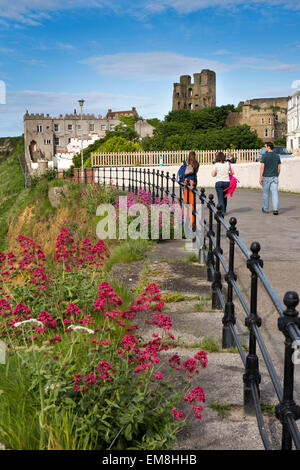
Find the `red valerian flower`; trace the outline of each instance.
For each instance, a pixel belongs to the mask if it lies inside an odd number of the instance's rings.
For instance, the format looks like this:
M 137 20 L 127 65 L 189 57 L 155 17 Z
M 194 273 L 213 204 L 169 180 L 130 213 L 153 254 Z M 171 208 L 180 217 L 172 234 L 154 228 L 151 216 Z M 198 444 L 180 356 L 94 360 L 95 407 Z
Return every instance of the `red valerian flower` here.
M 200 351 L 194 355 L 194 359 L 198 360 L 203 368 L 206 368 L 207 366 L 208 358 L 207 360 L 207 355 L 205 351 Z
M 189 402 L 196 401 L 205 402 L 205 396 L 203 388 L 199 386 L 196 386 L 196 387 L 192 389 L 185 395 L 184 400 L 185 401 Z
M 173 414 L 175 418 L 175 419 L 179 420 L 184 419 L 183 412 L 183 410 L 177 411 L 176 407 L 175 409 L 174 407 L 171 411 Z
M 198 419 L 202 419 L 202 417 L 201 413 L 203 410 L 204 409 L 202 405 L 198 406 L 194 405 L 192 405 L 192 408 L 195 414 Z

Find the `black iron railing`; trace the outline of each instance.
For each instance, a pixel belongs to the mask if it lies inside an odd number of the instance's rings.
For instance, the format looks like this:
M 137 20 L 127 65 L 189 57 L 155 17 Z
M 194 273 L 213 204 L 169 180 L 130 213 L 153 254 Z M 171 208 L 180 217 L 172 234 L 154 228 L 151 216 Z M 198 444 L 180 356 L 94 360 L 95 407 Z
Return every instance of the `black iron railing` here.
M 91 177 L 95 184 L 112 184 L 120 189 L 136 193 L 141 188 L 151 193 L 153 202 L 158 198 L 162 200 L 167 194 L 172 202 L 178 201 L 183 208 L 187 201 L 192 201 L 188 211 L 192 216 L 191 227 L 192 238 L 199 253 L 199 260 L 207 265 L 207 280 L 211 282 L 212 294 L 212 308 L 223 310 L 222 329 L 222 348 L 226 349 L 236 346 L 244 366 L 243 382 L 244 386 L 244 409 L 246 413 L 255 414 L 263 444 L 266 450 L 271 450 L 270 440 L 265 429 L 260 402 L 261 377 L 257 347 L 259 348 L 278 399 L 278 403 L 275 409 L 276 416 L 282 425 L 282 450 L 300 449 L 300 434 L 296 422 L 300 417 L 300 408 L 294 400 L 294 349 L 300 347 L 300 317 L 296 308 L 299 302 L 299 295 L 293 291 L 286 292 L 282 303 L 263 271 L 263 261 L 260 256 L 260 243 L 253 242 L 248 250 L 239 237 L 236 217 L 231 217 L 228 224 L 222 216 L 221 206 L 215 205 L 213 193 L 206 196 L 204 188 L 198 189 L 185 182 L 177 180 L 176 175 L 156 169 L 144 168 L 93 168 L 90 176 L 85 175 L 84 181 L 88 182 Z M 267 293 L 278 314 L 278 327 L 284 338 L 284 370 L 282 386 L 278 378 L 270 356 L 259 330 L 262 322 L 257 310 L 258 280 Z M 250 273 L 250 305 L 238 286 L 235 268 L 236 252 L 237 248 L 244 258 L 245 264 Z M 236 300 L 238 300 L 245 314 L 245 324 L 248 328 L 249 340 L 247 355 L 236 331 Z M 228 244 L 227 256 L 225 256 L 221 241 L 224 234 Z M 82 181 L 79 174 L 78 182 Z

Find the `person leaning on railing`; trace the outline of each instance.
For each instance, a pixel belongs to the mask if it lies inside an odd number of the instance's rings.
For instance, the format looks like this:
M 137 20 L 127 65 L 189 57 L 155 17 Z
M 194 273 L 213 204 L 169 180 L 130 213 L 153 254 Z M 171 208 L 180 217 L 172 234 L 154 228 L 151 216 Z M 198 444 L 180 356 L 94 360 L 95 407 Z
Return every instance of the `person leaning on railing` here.
M 194 203 L 194 197 L 192 191 L 188 191 L 187 185 L 192 186 L 190 187 L 196 188 L 197 184 L 197 175 L 199 168 L 199 163 L 196 158 L 196 154 L 193 150 L 189 154 L 184 176 L 185 180 L 184 199 L 185 204 L 189 204 L 192 208 L 192 212 L 195 210 Z M 195 219 L 193 214 L 191 212 L 190 219 L 193 227 Z
M 192 186 L 196 188 L 197 182 L 197 175 L 199 167 L 199 163 L 196 158 L 196 153 L 192 150 L 189 154 L 188 158 L 187 165 L 185 172 L 185 180 L 186 178 L 188 182 L 193 182 Z
M 230 182 L 230 165 L 225 156 L 223 152 L 218 152 L 216 155 L 216 160 L 212 174 L 213 177 L 216 177 L 216 182 L 215 187 L 218 199 L 218 203 L 222 206 L 222 216 L 226 215 L 227 203 L 227 197 L 224 197 L 224 190 L 228 189 Z M 231 169 L 232 175 L 235 172 Z

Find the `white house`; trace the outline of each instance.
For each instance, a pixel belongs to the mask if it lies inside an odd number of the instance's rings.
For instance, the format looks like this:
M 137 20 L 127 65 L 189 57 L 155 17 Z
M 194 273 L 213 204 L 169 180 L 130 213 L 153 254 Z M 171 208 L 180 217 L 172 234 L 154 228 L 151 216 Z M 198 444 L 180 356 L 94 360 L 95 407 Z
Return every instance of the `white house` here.
M 63 151 L 56 153 L 53 159 L 54 165 L 58 170 L 67 170 L 72 166 L 73 162 L 72 163 L 73 156 L 81 152 L 81 148 L 84 149 L 95 142 L 97 140 L 103 137 L 96 133 L 90 133 L 88 138 L 84 139 L 73 137 L 70 140 L 67 146 L 67 151 L 63 152 Z
M 288 102 L 287 119 L 287 148 L 292 152 L 300 148 L 300 89 L 292 94 Z

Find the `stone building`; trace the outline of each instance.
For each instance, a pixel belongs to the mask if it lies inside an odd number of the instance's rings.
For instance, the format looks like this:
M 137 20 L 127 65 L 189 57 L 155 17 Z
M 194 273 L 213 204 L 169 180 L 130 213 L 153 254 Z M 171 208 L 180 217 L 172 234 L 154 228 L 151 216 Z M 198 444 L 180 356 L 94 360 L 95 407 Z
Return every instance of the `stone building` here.
M 200 109 L 207 107 L 216 106 L 216 75 L 214 71 L 204 69 L 199 73 L 193 73 L 194 83 L 191 82 L 191 76 L 185 75 L 180 76 L 180 83 L 173 83 L 173 93 L 172 110 L 185 109 L 193 110 Z
M 230 111 L 228 114 L 225 125 L 228 126 L 234 126 L 246 124 L 250 126 L 251 130 L 256 130 L 258 137 L 265 141 L 273 141 L 277 138 L 281 138 L 285 136 L 287 132 L 287 117 L 288 97 L 281 97 L 277 98 L 263 98 L 247 100 L 238 104 L 238 111 Z
M 113 130 L 115 126 L 122 122 L 117 118 L 120 114 L 129 116 L 134 115 L 138 116 L 135 107 L 132 110 L 113 113 L 110 109 L 104 118 L 100 115 L 96 116 L 93 114 L 81 114 L 77 114 L 76 110 L 71 114 L 59 115 L 59 117 L 52 117 L 48 114 L 29 114 L 27 110 L 24 116 L 24 130 L 25 156 L 27 164 L 29 168 L 35 168 L 35 164 L 40 160 L 52 162 L 55 155 L 68 152 L 68 146 L 73 138 L 82 139 L 84 140 L 89 139 L 91 134 L 97 134 L 100 138 L 105 136 L 107 130 Z
M 287 147 L 290 151 L 299 150 L 300 148 L 300 90 L 296 90 L 290 98 L 288 102 L 287 121 Z

